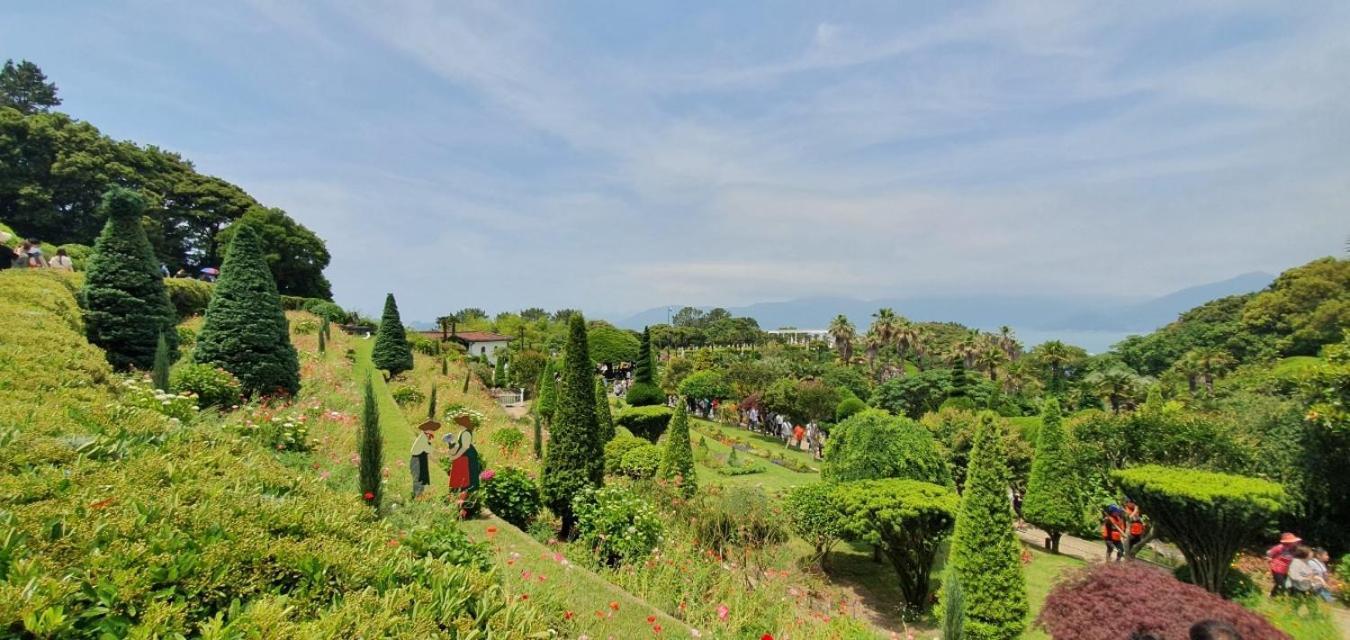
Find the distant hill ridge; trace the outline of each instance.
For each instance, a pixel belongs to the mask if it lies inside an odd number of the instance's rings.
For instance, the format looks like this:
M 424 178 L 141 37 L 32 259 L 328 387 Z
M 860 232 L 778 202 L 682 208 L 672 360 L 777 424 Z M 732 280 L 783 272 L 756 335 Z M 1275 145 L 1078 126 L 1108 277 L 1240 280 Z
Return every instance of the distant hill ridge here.
M 1005 324 L 1023 330 L 1054 331 L 1148 332 L 1176 319 L 1180 313 L 1216 298 L 1258 291 L 1271 284 L 1275 276 L 1262 272 L 1249 272 L 1225 280 L 1189 287 L 1158 297 L 1141 300 L 1104 296 L 1009 295 L 1005 294 L 897 297 L 868 300 L 843 297 L 811 297 L 779 302 L 763 302 L 726 309 L 734 315 L 754 318 L 764 330 L 784 327 L 825 328 L 835 315 L 842 313 L 862 329 L 870 322 L 871 314 L 879 308 L 890 307 L 907 318 L 919 321 L 948 321 L 988 330 Z M 668 307 L 657 307 L 623 318 L 610 318 L 619 327 L 635 329 L 667 322 Z M 686 305 L 670 305 L 676 310 Z

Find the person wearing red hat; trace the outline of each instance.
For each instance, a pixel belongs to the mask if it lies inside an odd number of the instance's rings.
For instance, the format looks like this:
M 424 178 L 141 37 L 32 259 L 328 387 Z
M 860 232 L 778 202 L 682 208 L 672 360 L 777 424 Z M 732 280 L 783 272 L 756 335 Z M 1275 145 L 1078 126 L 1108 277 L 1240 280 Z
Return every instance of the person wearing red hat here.
M 1293 559 L 1293 554 L 1295 550 L 1302 541 L 1299 537 L 1289 532 L 1285 532 L 1281 535 L 1279 543 L 1271 548 L 1266 552 L 1273 581 L 1273 586 L 1271 592 L 1272 597 L 1284 591 L 1287 585 L 1289 567 Z

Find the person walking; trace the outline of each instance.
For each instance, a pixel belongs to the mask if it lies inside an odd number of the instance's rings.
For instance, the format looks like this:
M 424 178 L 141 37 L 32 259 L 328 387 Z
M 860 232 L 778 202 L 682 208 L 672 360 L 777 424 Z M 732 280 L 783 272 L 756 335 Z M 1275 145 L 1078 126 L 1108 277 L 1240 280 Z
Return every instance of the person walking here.
M 1106 560 L 1110 563 L 1112 554 L 1116 553 L 1116 561 L 1122 561 L 1124 554 L 1122 539 L 1122 533 L 1125 529 L 1122 510 L 1117 506 L 1113 504 L 1103 509 L 1102 526 L 1102 534 L 1106 547 Z
M 68 255 L 64 248 L 58 248 L 55 256 L 48 261 L 48 267 L 69 272 L 74 272 L 73 260 Z
M 32 268 L 45 268 L 47 265 L 42 256 L 41 240 L 31 238 L 28 242 L 29 246 L 27 250 L 27 267 Z
M 1281 536 L 1278 544 L 1270 548 L 1266 553 L 1269 568 L 1272 576 L 1273 586 L 1270 593 L 1272 597 L 1285 591 L 1287 584 L 1289 567 L 1292 561 L 1294 551 L 1303 540 L 1291 532 L 1284 532 Z

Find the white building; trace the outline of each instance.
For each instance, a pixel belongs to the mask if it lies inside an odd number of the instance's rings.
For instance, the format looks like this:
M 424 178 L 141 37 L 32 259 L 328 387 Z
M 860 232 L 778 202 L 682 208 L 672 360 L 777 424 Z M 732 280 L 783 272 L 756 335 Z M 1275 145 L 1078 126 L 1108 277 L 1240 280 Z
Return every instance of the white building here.
M 436 330 L 428 330 L 419 332 L 423 335 L 434 340 L 446 340 L 455 342 L 464 346 L 468 355 L 473 356 L 486 356 L 489 362 L 496 364 L 496 352 L 500 349 L 506 349 L 508 345 L 513 339 L 509 336 L 488 332 L 469 331 L 465 332 L 457 332 L 443 338 L 443 334 Z

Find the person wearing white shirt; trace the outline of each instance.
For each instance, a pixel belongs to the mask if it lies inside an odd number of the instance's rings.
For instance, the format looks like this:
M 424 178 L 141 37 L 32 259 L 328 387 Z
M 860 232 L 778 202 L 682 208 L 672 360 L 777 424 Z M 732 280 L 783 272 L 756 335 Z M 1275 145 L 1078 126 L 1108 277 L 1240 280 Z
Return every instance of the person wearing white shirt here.
M 74 269 L 73 260 L 67 254 L 65 248 L 58 248 L 55 256 L 48 261 L 48 267 L 73 273 Z

